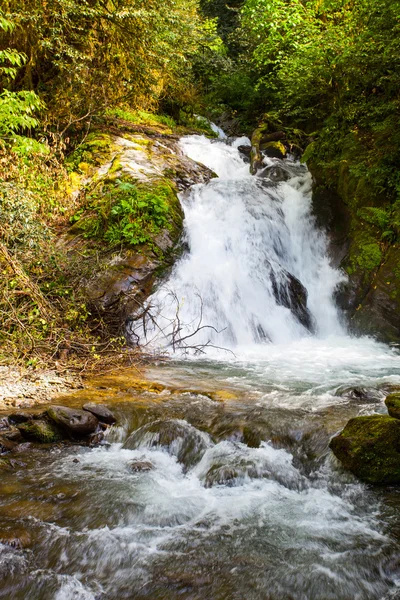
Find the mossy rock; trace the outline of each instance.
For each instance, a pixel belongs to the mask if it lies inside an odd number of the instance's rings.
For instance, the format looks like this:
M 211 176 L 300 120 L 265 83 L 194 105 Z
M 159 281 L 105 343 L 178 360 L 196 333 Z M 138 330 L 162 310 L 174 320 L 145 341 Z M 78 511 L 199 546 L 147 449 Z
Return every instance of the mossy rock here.
M 260 149 L 263 155 L 267 156 L 271 158 L 277 158 L 282 159 L 286 157 L 287 153 L 286 149 L 283 143 L 279 141 L 269 141 L 271 142 L 261 143 L 260 145 Z
M 394 418 L 396 419 L 400 419 L 400 393 L 396 394 L 391 394 L 385 399 L 385 403 L 387 407 L 389 415 Z
M 347 424 L 341 433 L 333 438 L 330 443 L 330 447 L 345 469 L 349 470 L 362 481 L 376 485 L 400 484 L 400 420 L 385 415 L 374 415 L 353 418 Z
M 54 424 L 44 420 L 32 420 L 18 425 L 18 429 L 26 440 L 42 443 L 53 443 L 59 441 L 64 437 L 58 428 Z

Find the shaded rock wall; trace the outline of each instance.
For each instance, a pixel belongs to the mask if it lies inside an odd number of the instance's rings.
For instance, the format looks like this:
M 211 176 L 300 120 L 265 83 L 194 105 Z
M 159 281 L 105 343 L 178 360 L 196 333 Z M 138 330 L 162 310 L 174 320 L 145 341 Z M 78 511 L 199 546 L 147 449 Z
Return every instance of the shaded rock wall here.
M 345 160 L 338 171 L 322 169 L 311 161 L 307 164 L 314 178 L 313 205 L 318 224 L 326 229 L 329 238 L 331 259 L 334 266 L 342 268 L 347 274 L 348 280 L 337 292 L 337 301 L 340 308 L 345 312 L 350 329 L 356 334 L 370 334 L 385 342 L 400 342 L 400 244 L 386 242 L 382 237 L 382 228 L 365 220 L 362 215 L 366 207 L 379 207 L 385 202 L 385 198 L 373 193 L 363 178 L 352 175 L 349 167 Z

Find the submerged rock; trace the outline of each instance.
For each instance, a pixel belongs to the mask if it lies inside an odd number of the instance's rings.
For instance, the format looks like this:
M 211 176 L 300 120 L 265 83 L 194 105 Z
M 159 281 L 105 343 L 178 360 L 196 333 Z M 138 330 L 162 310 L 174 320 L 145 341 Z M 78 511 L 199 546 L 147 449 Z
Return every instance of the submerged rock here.
M 30 421 L 24 422 L 18 425 L 18 429 L 24 438 L 30 441 L 41 443 L 53 443 L 59 441 L 64 437 L 57 426 L 49 421 L 41 420 L 32 420 Z
M 377 415 L 352 418 L 342 431 L 330 441 L 330 447 L 343 466 L 361 480 L 376 485 L 400 484 L 400 421 L 390 416 Z
M 69 408 L 62 406 L 52 405 L 47 411 L 48 417 L 67 432 L 70 436 L 79 438 L 81 437 L 85 437 L 95 432 L 98 426 L 98 420 L 93 414 L 87 411 Z
M 136 472 L 148 472 L 154 468 L 154 466 L 150 461 L 144 460 L 133 460 L 129 465 L 131 471 Z
M 112 412 L 104 405 L 102 404 L 91 403 L 87 403 L 82 406 L 83 410 L 92 413 L 100 421 L 107 424 L 114 424 L 116 421 L 116 419 Z
M 287 170 L 278 165 L 273 165 L 267 167 L 258 173 L 258 177 L 267 178 L 275 183 L 284 182 L 290 179 L 291 175 Z
M 163 421 L 159 420 L 145 425 L 132 433 L 126 441 L 123 448 L 134 449 L 145 447 L 157 447 L 165 449 L 171 454 L 177 457 L 177 460 L 187 468 L 198 462 L 200 460 L 207 448 L 211 447 L 211 442 L 206 434 L 198 430 L 185 421 L 176 419 L 171 419 Z
M 343 388 L 339 388 L 336 393 L 336 395 L 355 400 L 363 402 L 378 402 L 383 399 L 384 395 L 381 391 L 375 388 L 355 387 L 347 387 Z
M 392 394 L 388 396 L 385 400 L 385 403 L 387 407 L 389 415 L 394 418 L 396 419 L 400 419 L 400 394 L 396 393 L 397 394 Z

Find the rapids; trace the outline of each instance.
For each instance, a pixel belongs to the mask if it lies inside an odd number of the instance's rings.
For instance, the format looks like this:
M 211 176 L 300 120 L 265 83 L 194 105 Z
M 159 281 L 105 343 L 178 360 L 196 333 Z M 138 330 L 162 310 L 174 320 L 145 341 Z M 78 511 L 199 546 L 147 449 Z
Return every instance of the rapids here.
M 353 415 L 385 412 L 384 397 L 391 386 L 400 384 L 399 351 L 369 339 L 349 337 L 333 301 L 334 289 L 345 276 L 329 265 L 326 236 L 316 228 L 311 209 L 310 176 L 306 168 L 293 161 L 268 160 L 265 167 L 280 168 L 287 174 L 280 183 L 265 177 L 251 177 L 237 147 L 249 141 L 210 140 L 196 136 L 182 139 L 182 150 L 213 169 L 219 177 L 183 196 L 187 250 L 149 302 L 156 319 L 145 324 L 132 320 L 131 335 L 139 337 L 155 354 L 166 353 L 170 358 L 148 368 L 145 375 L 160 385 L 146 390 L 135 385 L 134 373 L 100 379 L 93 385 L 92 396 L 112 407 L 119 423 L 108 431 L 105 445 L 94 449 L 73 446 L 21 451 L 10 470 L 1 471 L 0 518 L 0 598 L 20 600 L 156 600 L 388 600 L 400 597 L 400 491 L 365 486 L 340 468 L 328 449 L 329 440 Z M 66 404 L 83 403 L 87 389 L 64 400 Z M 22 540 L 22 546 L 4 543 L 13 536 Z

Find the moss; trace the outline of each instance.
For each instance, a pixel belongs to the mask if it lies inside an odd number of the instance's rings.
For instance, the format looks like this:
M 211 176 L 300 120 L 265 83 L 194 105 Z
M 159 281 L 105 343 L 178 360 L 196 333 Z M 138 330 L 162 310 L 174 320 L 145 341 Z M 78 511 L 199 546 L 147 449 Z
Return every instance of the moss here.
M 395 393 L 397 394 L 392 394 L 388 396 L 385 400 L 385 403 L 387 407 L 389 415 L 394 418 L 399 419 L 400 419 L 400 393 Z
M 380 264 L 382 260 L 382 253 L 379 246 L 375 241 L 371 243 L 361 244 L 359 247 L 359 253 L 356 259 L 357 263 L 361 268 L 366 270 L 371 271 L 377 268 Z
M 96 132 L 92 132 L 86 139 L 85 142 L 81 145 L 66 159 L 65 164 L 69 171 L 78 171 L 78 173 L 85 174 L 89 171 L 91 166 L 99 166 L 110 160 L 114 145 L 112 136 L 108 134 Z
M 260 149 L 265 154 L 270 157 L 281 158 L 281 159 L 285 158 L 286 154 L 287 154 L 286 149 L 282 142 L 278 141 L 271 141 L 264 143 L 260 143 Z
M 341 462 L 345 468 L 362 480 L 366 482 L 378 485 L 383 484 L 400 484 L 400 421 L 389 416 L 375 415 L 354 418 L 349 421 L 341 433 L 331 440 L 330 447 L 335 455 Z
M 18 425 L 18 429 L 25 438 L 31 441 L 42 443 L 53 443 L 61 440 L 63 437 L 58 428 L 49 422 L 42 420 L 32 420 Z

